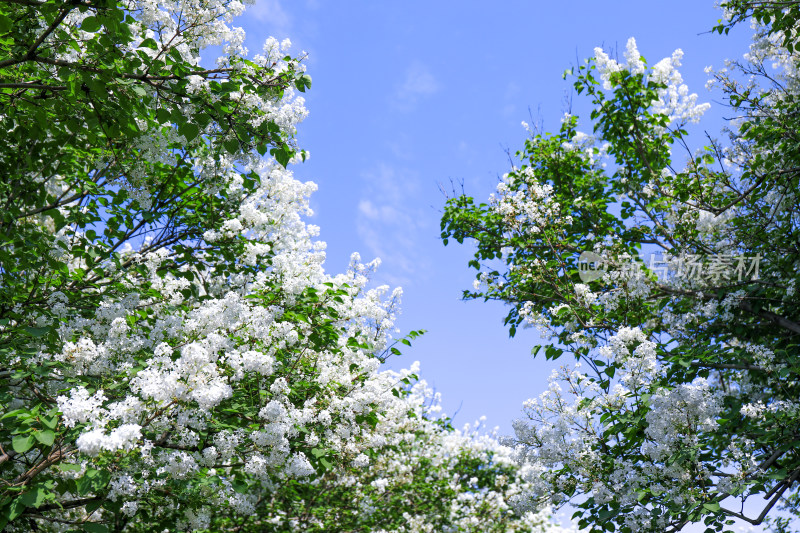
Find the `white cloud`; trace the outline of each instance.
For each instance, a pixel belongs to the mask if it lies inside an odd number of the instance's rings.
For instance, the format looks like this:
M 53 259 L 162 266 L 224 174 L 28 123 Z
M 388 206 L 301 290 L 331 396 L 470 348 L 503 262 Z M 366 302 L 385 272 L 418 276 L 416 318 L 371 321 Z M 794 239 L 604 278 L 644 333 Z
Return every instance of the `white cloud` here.
M 433 231 L 432 226 L 427 219 L 434 215 L 433 210 L 429 213 L 419 206 L 417 199 L 419 190 L 419 179 L 413 171 L 392 167 L 381 162 L 375 169 L 363 174 L 364 185 L 362 198 L 359 202 L 356 217 L 356 224 L 358 235 L 366 249 L 363 256 L 378 257 L 382 259 L 382 265 L 377 274 L 377 278 L 393 285 L 403 284 L 407 285 L 419 272 L 427 269 L 426 259 L 420 250 L 420 243 L 426 235 Z
M 388 205 L 375 206 L 370 200 L 361 200 L 359 204 L 359 213 L 370 220 L 378 222 L 391 224 L 402 220 L 407 219 L 406 215 L 398 211 L 394 206 Z
M 286 37 L 290 33 L 292 22 L 291 17 L 281 4 L 280 0 L 256 0 L 255 5 L 247 7 L 244 16 L 253 18 L 266 24 L 271 31 L 277 34 L 276 37 Z
M 415 143 L 407 133 L 402 131 L 396 131 L 396 140 L 387 142 L 386 145 L 389 149 L 394 157 L 399 160 L 404 160 L 408 161 L 413 159 L 413 151 L 410 147 Z
M 419 62 L 413 62 L 406 70 L 404 81 L 397 90 L 394 96 L 393 104 L 397 108 L 403 111 L 409 111 L 413 109 L 421 98 L 433 95 L 440 90 L 440 85 L 426 65 Z
M 358 209 L 359 213 L 368 219 L 378 219 L 378 211 L 372 203 L 371 201 L 362 199 L 359 203 Z
M 521 91 L 521 87 L 515 82 L 512 81 L 507 84 L 504 97 L 508 100 L 512 99 L 518 96 Z

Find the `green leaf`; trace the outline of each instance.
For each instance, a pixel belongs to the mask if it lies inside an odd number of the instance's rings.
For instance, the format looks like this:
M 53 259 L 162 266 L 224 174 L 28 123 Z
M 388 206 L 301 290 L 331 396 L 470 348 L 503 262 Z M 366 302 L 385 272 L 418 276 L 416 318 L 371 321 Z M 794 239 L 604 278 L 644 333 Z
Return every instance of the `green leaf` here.
M 144 47 L 156 50 L 158 49 L 158 43 L 152 38 L 147 38 L 140 43 L 139 48 Z
M 51 328 L 47 327 L 26 327 L 25 330 L 27 334 L 33 337 L 41 337 L 45 335 L 49 332 Z
M 89 533 L 109 533 L 109 529 L 106 525 L 94 522 L 88 522 L 83 524 L 84 530 Z
M 238 152 L 240 148 L 239 140 L 236 138 L 231 138 L 233 139 L 228 139 L 223 142 L 223 145 L 230 154 L 234 154 Z
M 599 519 L 604 521 L 609 519 L 617 514 L 613 509 L 601 509 L 598 514 Z
M 103 503 L 103 500 L 99 499 L 98 500 L 92 501 L 88 503 L 87 503 L 85 508 L 87 513 L 92 513 L 99 508 L 100 508 Z
M 14 520 L 23 513 L 26 507 L 22 501 L 22 497 L 18 497 L 12 502 L 10 506 L 3 511 L 8 521 L 10 522 Z
M 184 136 L 187 140 L 189 142 L 193 141 L 198 135 L 200 131 L 199 127 L 197 125 L 190 123 L 183 123 L 179 128 L 179 133 Z
M 289 161 L 294 154 L 294 153 L 287 145 L 283 145 L 279 148 L 274 148 L 269 151 L 281 165 L 285 167 L 288 165 Z
M 250 492 L 250 488 L 246 482 L 237 479 L 233 481 L 233 487 L 235 492 L 242 494 L 247 494 Z
M 171 116 L 168 110 L 161 107 L 156 110 L 156 118 L 161 124 L 165 124 L 169 122 Z
M 33 488 L 25 493 L 21 496 L 22 503 L 27 507 L 33 507 L 38 508 L 44 502 L 48 492 L 43 486 L 40 485 Z
M 12 439 L 12 447 L 16 452 L 20 453 L 24 453 L 31 449 L 34 443 L 35 439 L 33 435 L 28 434 L 23 436 L 17 436 Z
M 82 21 L 81 25 L 81 29 L 86 32 L 92 33 L 96 32 L 101 28 L 102 24 L 97 18 L 93 16 L 89 16 Z
M 326 452 L 324 450 L 317 448 L 313 448 L 311 451 L 312 455 L 316 458 L 318 458 L 324 456 Z
M 305 92 L 307 88 L 311 88 L 311 77 L 307 75 L 303 75 L 295 80 L 295 85 L 297 89 L 301 92 Z
M 54 442 L 55 438 L 55 433 L 50 430 L 44 430 L 42 431 L 38 431 L 34 433 L 34 437 L 41 443 L 47 446 L 52 446 Z
M 712 502 L 714 503 L 707 503 L 703 504 L 703 507 L 708 510 L 712 512 L 716 512 L 720 510 L 720 504 L 716 502 Z
M 13 23 L 11 19 L 7 16 L 0 14 L 0 34 L 4 34 L 9 32 L 13 27 Z
M 105 470 L 88 469 L 84 476 L 75 481 L 79 494 L 84 495 L 99 491 L 105 487 L 110 480 L 110 473 Z

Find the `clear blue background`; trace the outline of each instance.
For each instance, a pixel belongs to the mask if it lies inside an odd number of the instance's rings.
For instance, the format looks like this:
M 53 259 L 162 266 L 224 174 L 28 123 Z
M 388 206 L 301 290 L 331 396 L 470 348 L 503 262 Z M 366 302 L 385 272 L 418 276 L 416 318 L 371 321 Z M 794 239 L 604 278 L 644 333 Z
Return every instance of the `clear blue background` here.
M 429 332 L 389 363 L 397 369 L 421 361 L 421 377 L 443 395 L 444 412 L 455 416 L 456 427 L 487 415 L 486 426 L 510 434 L 512 420 L 520 415 L 522 402 L 541 393 L 552 368 L 559 364 L 531 358 L 530 351 L 538 339 L 532 330 L 522 330 L 511 340 L 501 322 L 507 311 L 501 304 L 460 301 L 461 291 L 471 286 L 475 271 L 466 267 L 473 251 L 471 245 L 441 245 L 438 224 L 445 199 L 441 189 L 463 180 L 467 193 L 484 200 L 510 165 L 508 155 L 522 147 L 526 135 L 520 121 L 542 121 L 545 131 L 556 131 L 572 97 L 574 113 L 588 117 L 586 98 L 571 94 L 571 80 L 563 81 L 561 73 L 592 55 L 595 45 L 623 53 L 627 39 L 635 36 L 641 53 L 651 65 L 681 47 L 685 53 L 681 71 L 690 89 L 707 102 L 723 99 L 704 90 L 706 65 L 722 66 L 725 58 L 740 59 L 750 39 L 747 27 L 727 37 L 709 33 L 721 15 L 709 1 L 595 1 L 545 2 L 529 1 L 487 2 L 459 1 L 349 2 L 260 0 L 234 23 L 245 27 L 250 53 L 259 53 L 266 37 L 291 38 L 294 52 L 306 51 L 313 85 L 306 97 L 310 116 L 299 128 L 299 144 L 312 153 L 309 162 L 293 167 L 297 178 L 320 184 L 311 202 L 316 215 L 309 221 L 321 227 L 321 239 L 328 243 L 328 272 L 344 272 L 351 253 L 358 250 L 366 261 L 379 257 L 384 261 L 374 281 L 404 288 L 400 330 L 425 328 Z M 719 133 L 725 109 L 716 104 L 701 125 L 713 134 Z M 703 147 L 703 135 L 694 135 L 695 146 Z M 585 122 L 581 131 L 592 131 Z

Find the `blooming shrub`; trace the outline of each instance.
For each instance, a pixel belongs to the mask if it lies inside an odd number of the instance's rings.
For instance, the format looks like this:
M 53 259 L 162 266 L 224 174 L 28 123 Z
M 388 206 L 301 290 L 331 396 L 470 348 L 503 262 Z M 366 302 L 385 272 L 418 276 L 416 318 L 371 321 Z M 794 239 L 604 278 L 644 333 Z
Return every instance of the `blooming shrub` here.
M 736 2 L 724 2 L 726 21 L 716 28 L 721 32 L 753 15 L 756 35 L 746 60 L 712 73 L 711 84 L 721 87 L 734 114 L 728 144 L 715 142 L 695 153 L 688 148 L 688 124 L 699 121 L 707 107 L 683 83 L 679 71 L 681 50 L 649 68 L 631 38 L 621 64 L 600 49 L 576 72 L 575 89 L 592 98 L 592 135 L 578 131 L 578 117 L 567 115 L 555 135 L 534 133 L 518 156 L 521 163 L 505 175 L 487 204 L 478 204 L 466 194 L 449 199 L 442 222 L 443 241 L 474 239 L 478 249 L 470 265 L 478 270 L 474 287 L 464 297 L 501 300 L 511 306 L 506 321 L 512 336 L 518 327 L 537 327 L 548 343 L 533 350 L 553 359 L 568 354 L 579 361 L 556 372 L 547 391 L 524 405 L 525 418 L 514 424 L 517 461 L 528 466 L 533 499 L 576 505 L 579 525 L 591 531 L 670 532 L 701 520 L 713 531 L 722 531 L 734 518 L 760 525 L 782 504 L 790 514 L 798 514 L 798 386 L 800 317 L 795 292 L 800 256 L 798 252 L 798 102 L 797 2 Z M 789 531 L 789 517 L 772 518 L 776 531 Z
M 381 362 L 416 335 L 394 340 L 393 318 L 401 291 L 368 287 L 369 266 L 355 256 L 347 274 L 329 275 L 323 270 L 324 243 L 314 240 L 318 230 L 304 221 L 315 184 L 298 182 L 287 167 L 308 157 L 294 142 L 297 124 L 307 115 L 301 94 L 311 85 L 300 58 L 289 55 L 290 43 L 267 40 L 262 53 L 251 58 L 243 47 L 244 33 L 229 24 L 245 7 L 236 0 L 98 0 L 64 1 L 2 3 L 0 10 L 0 125 L 6 134 L 0 153 L 0 428 L 0 529 L 24 531 L 552 531 L 547 512 L 526 505 L 526 483 L 508 450 L 491 438 L 456 431 L 437 417 L 430 393 L 413 371 L 381 371 Z M 199 54 L 213 45 L 223 50 L 215 68 L 201 67 Z

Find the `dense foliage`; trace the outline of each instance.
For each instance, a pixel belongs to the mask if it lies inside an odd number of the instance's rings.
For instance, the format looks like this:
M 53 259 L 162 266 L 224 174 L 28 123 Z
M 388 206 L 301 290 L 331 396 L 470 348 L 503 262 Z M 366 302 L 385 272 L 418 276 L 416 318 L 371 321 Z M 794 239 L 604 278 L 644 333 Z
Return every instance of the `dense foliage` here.
M 307 157 L 294 143 L 295 127 L 307 114 L 300 96 L 311 85 L 300 58 L 289 55 L 290 42 L 267 41 L 262 54 L 248 59 L 242 31 L 229 24 L 245 7 L 237 0 L 9 0 L 0 2 L 0 222 L 0 529 L 7 531 L 413 531 L 549 531 L 546 515 L 524 506 L 527 487 L 509 453 L 493 439 L 456 431 L 437 417 L 431 393 L 412 371 L 380 371 L 382 361 L 419 333 L 394 341 L 392 321 L 400 292 L 367 288 L 370 267 L 355 258 L 348 273 L 332 276 L 323 272 L 324 244 L 314 240 L 316 228 L 303 222 L 315 184 L 297 182 L 286 167 Z M 218 46 L 223 54 L 212 69 L 201 65 L 199 54 Z
M 600 50 L 574 73 L 574 89 L 592 99 L 591 135 L 578 130 L 578 117 L 566 115 L 557 134 L 533 133 L 518 156 L 521 162 L 504 176 L 488 203 L 478 204 L 466 194 L 449 199 L 442 222 L 443 241 L 474 239 L 478 249 L 470 265 L 479 270 L 474 287 L 464 297 L 500 300 L 511 306 L 506 321 L 512 335 L 519 326 L 538 327 L 548 342 L 533 349 L 552 359 L 568 354 L 579 362 L 554 374 L 550 389 L 524 405 L 527 419 L 515 422 L 518 460 L 535 471 L 533 497 L 575 504 L 580 525 L 591 531 L 677 531 L 689 523 L 704 521 L 710 531 L 722 531 L 734 518 L 757 525 L 771 518 L 775 530 L 789 530 L 789 520 L 773 513 L 780 506 L 797 515 L 800 472 L 800 308 L 796 291 L 800 261 L 800 56 L 796 49 L 800 2 L 724 2 L 725 17 L 716 29 L 725 34 L 731 26 L 753 18 L 754 41 L 745 58 L 711 74 L 711 83 L 723 91 L 732 116 L 727 139 L 692 151 L 686 125 L 699 121 L 708 104 L 699 104 L 678 73 L 682 52 L 648 66 L 630 39 L 621 64 Z

